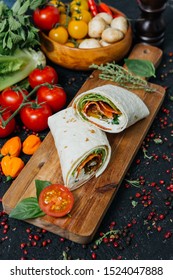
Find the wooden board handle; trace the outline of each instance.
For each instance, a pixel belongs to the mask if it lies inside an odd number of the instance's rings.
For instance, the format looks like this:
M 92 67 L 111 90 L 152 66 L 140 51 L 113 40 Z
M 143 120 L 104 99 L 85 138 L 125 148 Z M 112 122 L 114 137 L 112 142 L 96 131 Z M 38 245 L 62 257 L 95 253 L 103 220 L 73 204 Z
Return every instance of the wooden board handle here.
M 156 47 L 149 45 L 141 44 L 137 44 L 132 50 L 129 56 L 130 59 L 142 59 L 151 61 L 155 67 L 156 68 L 157 68 L 161 61 L 163 53 L 162 50 L 157 47 Z

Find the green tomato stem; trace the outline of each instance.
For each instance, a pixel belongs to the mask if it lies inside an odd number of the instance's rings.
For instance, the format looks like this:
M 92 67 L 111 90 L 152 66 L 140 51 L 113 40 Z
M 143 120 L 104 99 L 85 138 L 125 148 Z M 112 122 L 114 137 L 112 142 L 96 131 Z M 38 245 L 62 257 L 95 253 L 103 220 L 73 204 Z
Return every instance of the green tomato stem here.
M 32 102 L 28 101 L 28 98 L 32 96 L 41 86 L 50 86 L 50 84 L 48 83 L 44 83 L 42 84 L 37 86 L 26 96 L 25 94 L 24 97 L 23 101 L 20 105 L 11 115 L 7 120 L 4 120 L 2 116 L 2 113 L 6 111 L 5 110 L 4 108 L 1 112 L 0 110 L 0 115 L 1 127 L 4 128 L 5 128 L 8 123 L 15 117 L 24 106 L 31 104 L 33 104 Z

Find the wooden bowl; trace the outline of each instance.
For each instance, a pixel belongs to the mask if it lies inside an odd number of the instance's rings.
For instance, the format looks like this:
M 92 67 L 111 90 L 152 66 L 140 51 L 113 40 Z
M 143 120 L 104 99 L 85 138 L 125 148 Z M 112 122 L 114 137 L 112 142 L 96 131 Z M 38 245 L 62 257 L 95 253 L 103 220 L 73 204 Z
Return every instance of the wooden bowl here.
M 129 23 L 128 31 L 125 36 L 122 40 L 108 46 L 99 48 L 87 49 L 82 49 L 69 47 L 58 43 L 49 38 L 45 33 L 41 32 L 40 31 L 41 48 L 47 57 L 54 63 L 66 68 L 76 70 L 89 70 L 89 66 L 94 63 L 98 65 L 113 61 L 117 62 L 121 60 L 128 52 L 131 46 L 132 42 L 132 29 Z M 126 16 L 118 10 L 114 8 L 110 7 L 114 13 L 118 13 L 124 16 Z

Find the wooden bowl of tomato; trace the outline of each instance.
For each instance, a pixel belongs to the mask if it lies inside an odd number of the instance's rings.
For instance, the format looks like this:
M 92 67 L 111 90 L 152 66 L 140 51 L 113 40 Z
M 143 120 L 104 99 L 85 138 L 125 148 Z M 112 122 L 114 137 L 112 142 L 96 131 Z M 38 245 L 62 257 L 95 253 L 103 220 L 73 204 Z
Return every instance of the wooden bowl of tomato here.
M 76 47 L 71 47 L 57 42 L 53 40 L 44 32 L 40 32 L 41 48 L 50 61 L 54 62 L 54 63 L 66 68 L 74 70 L 89 70 L 89 67 L 93 64 L 101 65 L 102 64 L 113 61 L 117 62 L 121 60 L 129 52 L 132 42 L 132 29 L 129 23 L 128 29 L 123 39 L 115 43 L 113 43 L 107 46 L 96 48 L 87 48 L 83 49 Z M 113 14 L 117 14 L 125 17 L 123 13 L 113 7 L 109 7 L 113 13 Z

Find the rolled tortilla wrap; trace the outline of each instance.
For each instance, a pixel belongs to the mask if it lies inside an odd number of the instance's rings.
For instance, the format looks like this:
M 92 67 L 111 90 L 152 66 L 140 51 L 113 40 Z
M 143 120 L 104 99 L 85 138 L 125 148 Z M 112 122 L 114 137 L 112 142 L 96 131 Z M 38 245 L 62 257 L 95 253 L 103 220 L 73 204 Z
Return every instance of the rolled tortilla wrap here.
M 75 116 L 72 107 L 70 107 L 55 114 L 48 118 L 48 123 L 51 133 L 52 133 L 59 156 L 62 172 L 64 184 L 72 190 L 73 190 L 79 187 L 89 180 L 94 176 L 99 177 L 97 176 L 101 175 L 106 168 L 109 162 L 111 154 L 111 148 L 108 141 L 105 133 L 99 129 L 90 124 L 85 123 L 81 120 Z
M 149 111 L 147 107 L 144 103 L 138 96 L 131 92 L 127 90 L 117 86 L 111 85 L 105 85 L 87 91 L 77 96 L 74 100 L 72 106 L 79 117 L 84 121 L 89 122 L 98 127 L 104 131 L 112 133 L 118 133 L 142 119 L 149 115 Z

